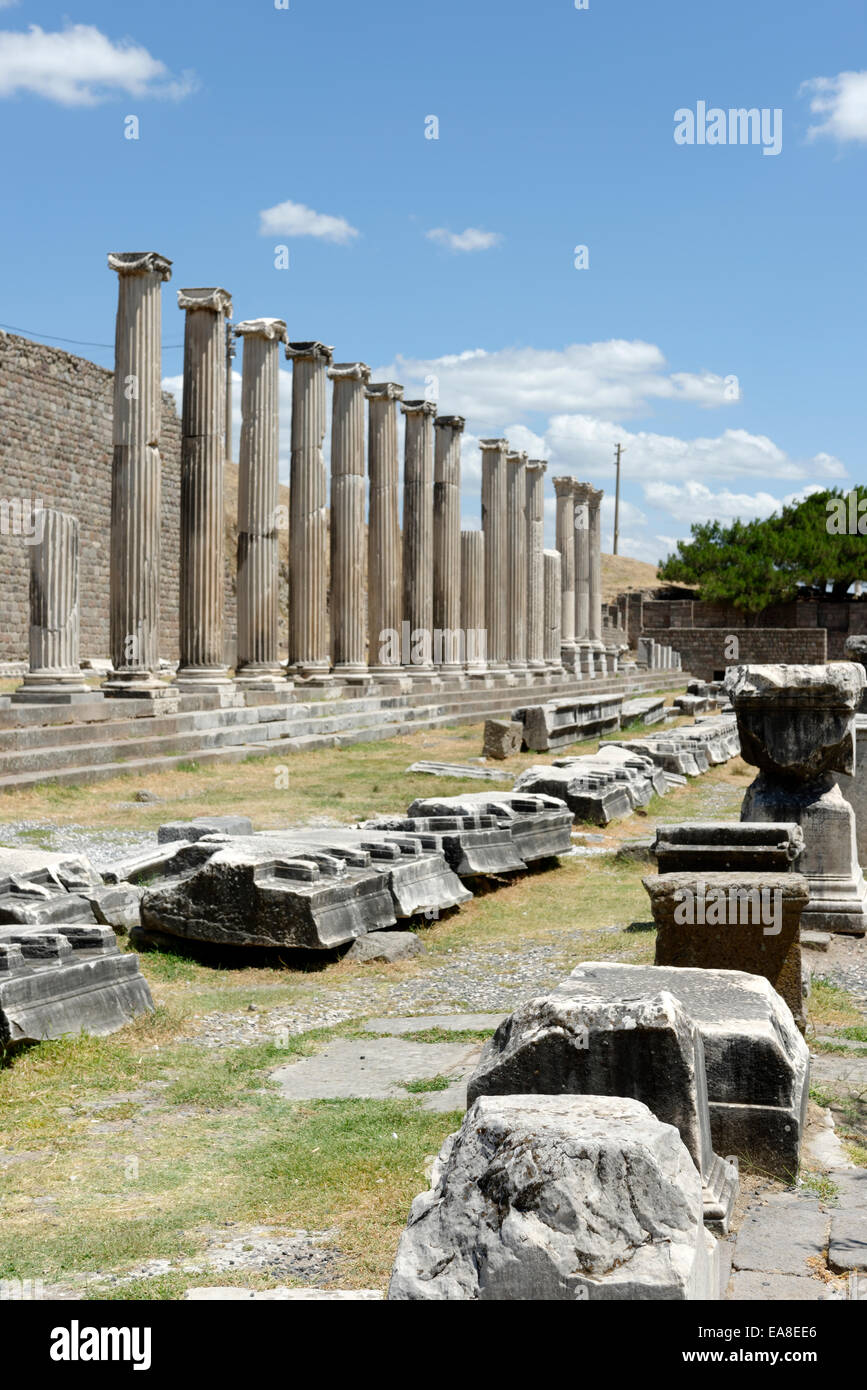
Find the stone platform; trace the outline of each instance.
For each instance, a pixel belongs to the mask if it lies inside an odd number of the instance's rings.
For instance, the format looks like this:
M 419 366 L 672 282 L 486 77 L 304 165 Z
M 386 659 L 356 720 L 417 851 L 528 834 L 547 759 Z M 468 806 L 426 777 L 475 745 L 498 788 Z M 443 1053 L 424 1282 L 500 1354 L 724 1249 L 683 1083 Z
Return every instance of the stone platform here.
M 197 762 L 240 761 L 251 756 L 303 750 L 391 738 L 415 731 L 506 716 L 522 701 L 614 692 L 630 695 L 645 691 L 683 689 L 685 673 L 655 671 L 581 680 L 570 678 L 548 683 L 472 685 L 463 680 L 414 680 L 409 692 L 371 683 L 366 689 L 335 684 L 314 692 L 300 686 L 280 692 L 236 688 L 237 703 L 227 705 L 218 693 L 181 693 L 168 711 L 160 712 L 162 701 L 99 698 L 72 705 L 14 705 L 0 698 L 0 790 L 52 781 L 84 783 L 120 775 L 149 774 L 194 758 Z

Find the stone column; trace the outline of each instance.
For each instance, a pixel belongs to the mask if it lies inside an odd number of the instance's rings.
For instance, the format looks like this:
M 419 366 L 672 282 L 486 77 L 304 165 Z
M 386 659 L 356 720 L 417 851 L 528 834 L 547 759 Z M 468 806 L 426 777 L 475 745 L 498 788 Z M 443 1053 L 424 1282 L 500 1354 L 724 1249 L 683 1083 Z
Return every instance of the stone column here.
M 278 635 L 278 587 L 279 387 L 279 344 L 286 342 L 286 323 L 280 319 L 265 318 L 238 323 L 234 334 L 244 340 L 242 372 L 242 418 L 239 457 L 237 580 L 237 645 L 236 678 L 264 689 L 291 689 L 279 660 Z
M 582 677 L 593 677 L 596 673 L 595 654 L 590 642 L 589 623 L 590 555 L 589 484 L 573 481 L 574 519 L 575 612 L 576 670 Z
M 290 489 L 289 561 L 289 670 L 305 683 L 328 684 L 332 679 L 330 672 L 327 595 L 328 500 L 327 479 L 323 448 L 326 426 L 327 369 L 332 361 L 332 349 L 319 342 L 292 342 L 285 349 L 286 358 L 293 363 Z
M 225 454 L 226 316 L 232 313 L 231 295 L 222 288 L 197 288 L 178 291 L 178 307 L 185 311 L 181 466 L 179 631 L 180 635 L 180 663 L 175 683 L 182 688 L 231 688 L 223 650 L 224 575 L 223 552 L 224 523 L 223 486 Z
M 575 618 L 576 614 L 575 589 L 575 550 L 574 483 L 570 477 L 553 478 L 556 500 L 556 531 L 557 547 L 561 560 L 561 646 L 560 663 L 567 673 L 576 672 Z
M 161 462 L 159 453 L 162 407 L 161 384 L 161 284 L 171 278 L 171 262 L 155 252 L 109 254 L 108 266 L 120 276 L 115 347 L 110 585 L 111 656 L 115 673 L 104 688 L 107 695 L 146 698 L 178 697 L 157 676 L 159 668 Z
M 430 678 L 433 671 L 433 420 L 437 405 L 427 400 L 405 401 L 400 408 L 406 419 L 404 482 L 403 565 L 403 620 L 409 624 L 409 652 L 404 654 L 405 675 Z
M 460 536 L 461 550 L 460 583 L 461 607 L 461 626 L 465 634 L 466 644 L 466 669 L 468 676 L 476 680 L 487 677 L 486 609 L 485 600 L 485 534 L 480 531 L 462 531 Z
M 378 681 L 400 682 L 403 678 L 401 668 L 402 601 L 397 402 L 402 398 L 403 387 L 394 383 L 369 384 L 366 393 L 369 402 L 368 441 L 369 499 L 368 535 L 368 618 L 370 674 Z
M 526 681 L 528 673 L 526 639 L 527 605 L 527 571 L 526 542 L 527 538 L 526 483 L 527 452 L 512 451 L 507 454 L 507 473 L 508 597 L 507 655 L 509 668 L 516 680 Z
M 526 506 L 527 528 L 526 538 L 527 560 L 527 656 L 530 672 L 543 677 L 547 672 L 545 652 L 544 538 L 544 479 L 547 465 L 542 460 L 529 460 L 526 471 Z
M 327 374 L 333 381 L 331 453 L 331 584 L 330 607 L 335 676 L 356 683 L 367 679 L 367 637 L 364 603 L 367 590 L 365 520 L 365 389 L 371 370 L 363 363 L 336 364 Z
M 546 667 L 551 675 L 556 678 L 562 677 L 564 673 L 562 661 L 562 584 L 561 573 L 562 557 L 558 550 L 545 550 L 543 554 L 544 566 L 544 634 Z
M 53 509 L 39 509 L 34 512 L 35 528 L 30 544 L 30 606 L 29 669 L 21 687 L 10 697 L 14 703 L 76 703 L 87 699 L 102 700 L 102 693 L 89 688 L 81 675 L 79 649 L 80 620 L 79 599 L 79 523 L 75 516 Z
M 588 494 L 589 522 L 589 583 L 588 600 L 589 618 L 588 625 L 590 641 L 593 649 L 596 674 L 603 675 L 607 673 L 605 649 L 602 637 L 601 537 L 601 522 L 600 507 L 604 495 L 603 491 L 590 488 Z
M 461 595 L 459 581 L 461 566 L 460 490 L 461 484 L 461 436 L 466 422 L 461 416 L 440 416 L 435 419 L 435 444 L 433 500 L 433 626 L 436 633 L 434 659 L 442 675 L 460 675 L 467 657 L 461 637 Z

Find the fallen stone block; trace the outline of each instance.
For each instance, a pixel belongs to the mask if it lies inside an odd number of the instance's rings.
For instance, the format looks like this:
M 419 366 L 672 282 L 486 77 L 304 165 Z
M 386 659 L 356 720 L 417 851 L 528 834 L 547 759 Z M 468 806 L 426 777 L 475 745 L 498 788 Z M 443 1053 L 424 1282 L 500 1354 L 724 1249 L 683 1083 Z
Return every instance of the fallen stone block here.
M 441 851 L 422 848 L 419 838 L 394 832 L 379 832 L 374 829 L 337 828 L 279 832 L 262 832 L 262 837 L 278 844 L 283 838 L 294 844 L 309 844 L 350 863 L 360 855 L 356 866 L 364 868 L 368 855 L 370 864 L 386 874 L 397 918 L 405 919 L 422 913 L 435 915 L 470 900 L 473 895 L 447 863 Z
M 567 746 L 593 734 L 619 729 L 623 697 L 619 694 L 579 696 L 578 697 L 518 708 L 512 712 L 512 719 L 522 724 L 524 748 L 533 751 L 546 751 Z
M 796 823 L 770 823 L 694 821 L 658 827 L 654 844 L 654 852 L 660 874 L 688 871 L 763 872 L 776 874 L 794 871 L 804 847 L 803 833 Z
M 633 809 L 633 802 L 625 781 L 618 781 L 609 770 L 600 769 L 592 775 L 579 766 L 581 759 L 562 767 L 544 766 L 533 766 L 522 772 L 515 785 L 515 791 L 538 793 L 556 797 L 566 803 L 576 821 L 605 826 L 612 820 L 629 815 Z
M 206 839 L 190 846 L 181 841 L 174 858 L 163 866 L 176 874 L 147 889 L 141 901 L 142 930 L 195 941 L 226 945 L 323 950 L 349 943 L 365 932 L 395 925 L 396 919 L 387 875 L 371 866 L 368 854 L 366 867 L 349 867 L 346 861 L 298 841 L 282 840 L 278 848 L 260 836 L 208 843 Z
M 404 960 L 426 953 L 426 949 L 419 937 L 411 932 L 393 930 L 370 932 L 363 936 L 356 938 L 346 955 L 346 959 L 359 963 L 391 963 Z
M 493 780 L 509 780 L 512 775 L 504 770 L 485 766 L 481 764 L 467 765 L 431 762 L 422 760 L 411 765 L 407 768 L 407 773 L 422 773 L 437 776 L 458 779 Z
M 651 726 L 664 720 L 665 716 L 665 702 L 663 697 L 641 697 L 625 701 L 622 707 L 621 718 L 622 726 L 639 720 L 646 726 Z
M 503 760 L 521 752 L 523 729 L 521 722 L 490 719 L 485 720 L 482 756 Z
M 736 1156 L 790 1182 L 797 1173 L 808 1098 L 809 1052 L 787 1005 L 764 977 L 737 971 L 587 962 L 576 968 L 554 993 L 570 998 L 590 996 L 616 1000 L 664 988 L 675 996 L 698 1025 L 703 1040 L 713 1148 L 722 1157 Z
M 96 920 L 112 928 L 118 932 L 129 932 L 140 925 L 140 903 L 143 889 L 128 883 L 115 885 L 104 885 L 87 889 L 86 896 Z
M 508 825 L 502 824 L 493 816 L 472 815 L 468 816 L 401 817 L 384 817 L 365 823 L 363 829 L 415 837 L 423 850 L 441 853 L 458 878 L 496 877 L 524 871 L 527 865 L 516 852 Z
M 112 931 L 97 925 L 82 924 L 58 930 L 0 928 L 0 1046 L 9 1048 L 83 1032 L 99 1036 L 112 1033 L 154 1007 L 136 955 L 120 953 Z
M 564 801 L 552 796 L 519 792 L 467 793 L 461 796 L 416 799 L 407 810 L 410 817 L 491 815 L 501 824 L 509 825 L 514 847 L 519 857 L 527 864 L 569 852 L 571 845 L 572 814 Z
M 676 1129 L 657 1120 L 645 1106 L 631 1099 L 591 1096 L 524 1095 L 480 1098 L 467 1113 L 460 1131 L 447 1139 L 434 1166 L 431 1190 L 416 1198 L 399 1245 L 388 1291 L 389 1300 L 527 1301 L 668 1300 L 716 1299 L 719 1295 L 717 1243 L 703 1225 L 701 1179 Z
M 704 1182 L 704 1222 L 721 1234 L 726 1233 L 738 1186 L 736 1170 L 712 1151 L 703 1046 L 698 1026 L 672 994 L 664 991 L 621 999 L 545 995 L 529 1001 L 502 1023 L 486 1047 L 466 1090 L 469 1105 L 480 1096 L 528 1094 L 572 1094 L 628 1097 L 644 1103 L 659 1120 L 676 1127 Z
M 157 831 L 158 844 L 166 844 L 181 840 L 196 841 L 207 836 L 218 834 L 229 836 L 250 836 L 253 832 L 252 822 L 247 816 L 226 815 L 228 816 L 201 817 L 186 821 L 179 821 L 163 824 Z

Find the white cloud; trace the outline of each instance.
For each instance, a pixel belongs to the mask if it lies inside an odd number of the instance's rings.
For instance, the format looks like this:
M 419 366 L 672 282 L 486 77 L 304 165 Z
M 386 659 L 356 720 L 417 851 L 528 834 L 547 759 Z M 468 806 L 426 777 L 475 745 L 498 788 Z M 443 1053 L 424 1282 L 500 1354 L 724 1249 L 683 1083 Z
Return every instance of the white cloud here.
M 425 236 L 431 240 L 443 245 L 456 252 L 471 252 L 490 249 L 501 242 L 503 238 L 501 234 L 470 227 L 459 233 L 454 233 L 445 228 L 435 228 L 428 231 Z
M 0 31 L 0 97 L 31 94 L 68 106 L 90 106 L 119 95 L 180 99 L 195 90 L 198 84 L 194 74 L 186 72 L 178 79 L 173 77 L 164 63 L 151 55 L 145 48 L 126 39 L 114 42 L 93 26 L 78 24 L 52 34 L 33 24 L 27 32 Z
M 377 368 L 377 378 L 401 381 L 409 390 L 421 392 L 431 376 L 439 382 L 439 397 L 453 410 L 472 418 L 482 431 L 502 431 L 504 420 L 534 412 L 587 411 L 628 415 L 656 401 L 674 400 L 708 407 L 734 404 L 728 377 L 707 371 L 668 373 L 663 352 L 655 345 L 639 341 L 611 340 L 587 344 L 572 344 L 562 349 L 508 348 L 492 352 L 478 348 L 433 359 L 413 359 L 399 356 L 389 365 Z
M 288 200 L 260 212 L 260 235 L 293 236 L 297 237 L 308 236 L 341 244 L 345 244 L 360 235 L 358 231 L 341 217 L 318 213 L 302 204 Z
M 0 9 L 9 8 L 16 6 L 20 3 L 20 0 L 0 0 Z
M 826 135 L 840 142 L 854 141 L 867 142 L 867 70 L 842 72 L 833 78 L 819 77 L 808 80 L 801 85 L 800 94 L 811 93 L 810 111 L 821 119 L 808 129 L 808 138 L 812 140 Z

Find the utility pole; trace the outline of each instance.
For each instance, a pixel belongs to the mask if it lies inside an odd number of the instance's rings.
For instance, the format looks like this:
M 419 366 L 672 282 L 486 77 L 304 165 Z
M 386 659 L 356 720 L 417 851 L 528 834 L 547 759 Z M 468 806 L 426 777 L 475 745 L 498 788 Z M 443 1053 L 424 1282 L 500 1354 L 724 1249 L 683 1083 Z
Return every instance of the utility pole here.
M 621 466 L 621 456 L 624 451 L 620 443 L 615 446 L 616 476 L 615 506 L 614 519 L 613 554 L 618 555 L 619 533 L 619 516 L 620 494 Z
M 231 461 L 232 445 L 232 362 L 236 354 L 232 322 L 227 317 L 226 324 L 226 380 L 225 403 L 225 462 Z

